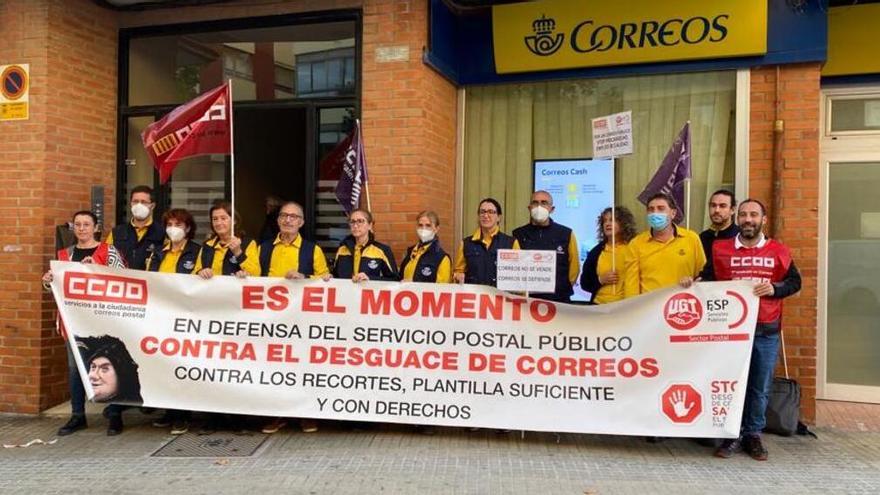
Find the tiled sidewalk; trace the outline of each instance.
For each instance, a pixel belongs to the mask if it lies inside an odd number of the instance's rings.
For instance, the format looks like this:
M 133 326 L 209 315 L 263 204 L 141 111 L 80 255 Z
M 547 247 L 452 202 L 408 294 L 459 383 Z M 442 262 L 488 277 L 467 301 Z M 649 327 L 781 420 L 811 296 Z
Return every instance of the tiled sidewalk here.
M 880 493 L 880 432 L 877 427 L 880 406 L 820 403 L 817 438 L 766 436 L 771 461 L 756 462 L 741 454 L 727 461 L 711 457 L 711 449 L 687 440 L 673 439 L 650 445 L 640 438 L 590 435 L 527 433 L 523 439 L 518 432 L 500 435 L 486 430 L 478 432 L 444 428 L 433 436 L 419 435 L 407 426 L 386 425 L 366 432 L 350 432 L 336 425 L 326 425 L 319 433 L 305 434 L 290 428 L 270 437 L 252 458 L 158 458 L 149 456 L 172 439 L 165 430 L 150 427 L 151 418 L 138 412 L 126 412 L 126 431 L 118 437 L 105 437 L 106 422 L 98 415 L 89 416 L 91 428 L 48 445 L 0 450 L 0 493 L 151 493 L 171 494 L 230 493 L 469 493 L 539 494 L 670 493 L 759 493 L 763 495 L 783 493 Z M 22 443 L 34 438 L 51 439 L 64 418 L 45 415 L 39 418 L 0 416 L 0 443 Z

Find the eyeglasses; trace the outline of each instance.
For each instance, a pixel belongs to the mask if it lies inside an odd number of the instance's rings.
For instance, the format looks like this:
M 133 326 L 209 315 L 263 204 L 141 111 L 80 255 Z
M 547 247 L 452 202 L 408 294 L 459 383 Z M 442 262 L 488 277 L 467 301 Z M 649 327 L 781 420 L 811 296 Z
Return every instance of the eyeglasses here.
M 349 225 L 363 225 L 367 223 L 367 220 L 363 218 L 359 218 L 355 219 L 351 219 L 348 221 Z
M 477 211 L 479 215 L 496 215 L 497 211 L 493 209 L 481 209 Z
M 303 216 L 298 214 L 280 213 L 279 215 L 279 219 L 284 220 L 294 220 L 303 219 Z

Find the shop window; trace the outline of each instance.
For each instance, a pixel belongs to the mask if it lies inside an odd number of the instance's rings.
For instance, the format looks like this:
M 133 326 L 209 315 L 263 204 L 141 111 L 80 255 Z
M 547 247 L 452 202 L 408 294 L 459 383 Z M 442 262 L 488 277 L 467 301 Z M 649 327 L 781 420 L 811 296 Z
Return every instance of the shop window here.
M 503 228 L 508 231 L 528 221 L 526 208 L 533 186 L 532 161 L 592 157 L 591 118 L 632 110 L 635 153 L 616 160 L 616 203 L 632 210 L 644 229 L 644 207 L 636 198 L 653 176 L 673 141 L 685 123 L 690 119 L 692 136 L 691 229 L 699 231 L 707 226 L 706 204 L 712 192 L 722 187 L 733 190 L 736 181 L 735 150 L 736 73 L 731 71 L 600 79 L 553 81 L 522 84 L 469 87 L 466 94 L 463 211 L 462 234 L 469 233 L 474 226 L 477 201 L 490 195 L 503 202 L 505 212 Z

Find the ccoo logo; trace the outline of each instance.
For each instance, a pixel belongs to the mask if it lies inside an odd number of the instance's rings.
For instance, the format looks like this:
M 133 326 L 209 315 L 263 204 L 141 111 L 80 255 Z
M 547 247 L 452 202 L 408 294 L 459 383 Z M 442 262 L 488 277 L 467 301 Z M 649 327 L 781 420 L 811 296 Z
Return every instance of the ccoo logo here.
M 90 301 L 123 303 L 145 305 L 147 301 L 147 288 L 146 281 L 139 279 L 117 276 L 98 274 L 91 274 L 71 272 L 66 272 L 63 285 L 65 298 Z
M 677 330 L 689 330 L 695 327 L 701 321 L 703 314 L 703 309 L 702 304 L 696 296 L 688 293 L 680 293 L 671 297 L 666 303 L 664 307 L 664 318 L 671 327 Z
M 556 27 L 556 21 L 551 18 L 547 19 L 543 14 L 540 19 L 533 20 L 532 27 L 535 35 L 525 37 L 524 41 L 528 49 L 536 55 L 543 56 L 549 56 L 559 50 L 563 43 L 565 36 L 562 32 L 555 35 L 552 34 Z

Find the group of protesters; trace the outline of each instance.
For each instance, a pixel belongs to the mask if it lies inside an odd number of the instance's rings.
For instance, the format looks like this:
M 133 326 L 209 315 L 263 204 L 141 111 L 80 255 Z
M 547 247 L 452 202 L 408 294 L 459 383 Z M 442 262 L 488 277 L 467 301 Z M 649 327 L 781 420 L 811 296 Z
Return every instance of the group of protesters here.
M 753 280 L 760 305 L 754 340 L 740 438 L 725 440 L 714 452 L 725 459 L 741 449 L 755 459 L 764 460 L 768 454 L 760 440 L 779 343 L 782 299 L 800 290 L 800 277 L 786 246 L 762 234 L 768 217 L 763 203 L 752 198 L 738 204 L 732 191 L 720 190 L 711 195 L 708 206 L 711 227 L 699 234 L 677 224 L 680 209 L 670 195 L 658 192 L 647 201 L 645 216 L 649 229 L 638 234 L 634 214 L 625 207 L 606 208 L 596 220 L 599 243 L 589 252 L 582 267 L 574 231 L 553 221 L 553 197 L 546 191 L 534 191 L 528 206 L 530 221 L 508 234 L 501 231 L 502 204 L 494 198 L 484 198 L 477 207 L 478 227 L 458 244 L 453 259 L 439 243 L 440 218 L 434 211 L 422 211 L 415 217 L 417 239 L 398 266 L 391 248 L 375 239 L 373 213 L 364 209 L 356 209 L 348 215 L 350 234 L 341 241 L 330 264 L 321 247 L 299 233 L 305 222 L 303 206 L 293 201 L 278 201 L 271 215 L 270 235 L 255 240 L 244 236 L 228 202 L 216 202 L 209 210 L 211 234 L 203 244 L 196 243 L 196 223 L 191 213 L 178 207 L 165 212 L 160 222 L 153 221 L 154 193 L 148 186 L 135 186 L 130 193 L 131 222 L 116 226 L 103 242 L 96 241 L 97 217 L 88 210 L 73 214 L 72 225 L 77 243 L 58 252 L 58 259 L 165 273 L 186 273 L 210 280 L 213 276 L 307 278 L 422 282 L 429 283 L 462 283 L 495 286 L 497 282 L 497 252 L 502 249 L 552 250 L 556 252 L 556 290 L 551 293 L 532 293 L 528 296 L 570 304 L 579 273 L 581 289 L 591 294 L 589 304 L 606 304 L 676 284 L 686 288 L 702 280 Z M 72 416 L 57 434 L 68 435 L 86 427 L 85 394 L 70 345 L 68 353 Z M 116 377 L 108 377 L 109 356 L 96 346 L 85 360 L 89 381 L 96 392 Z M 172 435 L 188 432 L 191 412 L 167 410 L 153 425 L 171 428 Z M 108 436 L 123 432 L 122 405 L 111 404 L 103 411 L 108 420 Z M 772 258 L 765 273 L 742 269 L 731 258 Z M 285 426 L 287 418 L 267 418 L 261 431 L 272 434 Z M 210 413 L 204 430 L 213 431 L 226 416 Z M 318 431 L 317 421 L 305 418 L 298 420 L 303 432 Z M 53 281 L 50 270 L 43 277 L 44 287 Z

